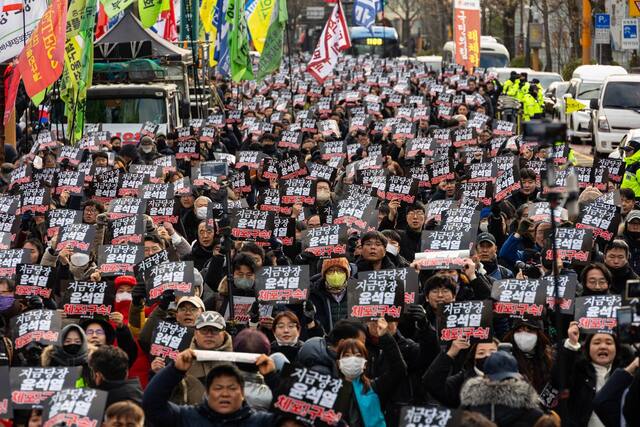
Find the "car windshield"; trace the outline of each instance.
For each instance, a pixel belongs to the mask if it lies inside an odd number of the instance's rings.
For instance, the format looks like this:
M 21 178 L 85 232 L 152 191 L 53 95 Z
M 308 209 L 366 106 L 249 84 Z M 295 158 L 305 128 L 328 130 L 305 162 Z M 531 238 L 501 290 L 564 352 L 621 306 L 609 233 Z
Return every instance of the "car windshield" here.
M 602 84 L 600 83 L 582 83 L 579 88 L 578 96 L 575 98 L 587 100 L 593 99 L 597 99 L 599 96 Z
M 377 55 L 381 57 L 399 57 L 401 52 L 399 48 L 398 41 L 396 40 L 377 38 L 368 38 L 366 39 L 352 39 L 352 46 L 349 53 L 355 56 L 370 54 L 368 55 Z
M 538 79 L 543 88 L 548 88 L 551 84 L 552 83 L 558 81 L 562 81 L 562 77 L 555 75 L 540 75 L 534 74 L 529 76 L 529 80 L 536 79 Z
M 498 68 L 502 67 L 506 67 L 508 65 L 509 59 L 506 55 L 502 54 L 482 51 L 480 58 L 480 67 L 485 68 L 494 67 Z
M 146 97 L 124 98 L 108 97 L 101 97 L 87 99 L 86 116 L 87 123 L 144 123 L 148 121 L 155 123 L 166 123 L 167 119 L 167 115 L 164 101 L 162 98 Z
M 640 82 L 611 82 L 607 84 L 602 102 L 602 108 L 627 109 L 640 109 Z

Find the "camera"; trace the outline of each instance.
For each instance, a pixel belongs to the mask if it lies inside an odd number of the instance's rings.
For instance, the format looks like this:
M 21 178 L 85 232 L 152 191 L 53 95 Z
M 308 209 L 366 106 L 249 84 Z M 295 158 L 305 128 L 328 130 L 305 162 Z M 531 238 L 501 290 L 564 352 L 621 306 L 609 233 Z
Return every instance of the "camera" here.
M 619 308 L 616 313 L 618 334 L 619 338 L 622 343 L 633 344 L 640 343 L 640 280 L 630 280 L 626 283 L 623 301 L 626 305 Z

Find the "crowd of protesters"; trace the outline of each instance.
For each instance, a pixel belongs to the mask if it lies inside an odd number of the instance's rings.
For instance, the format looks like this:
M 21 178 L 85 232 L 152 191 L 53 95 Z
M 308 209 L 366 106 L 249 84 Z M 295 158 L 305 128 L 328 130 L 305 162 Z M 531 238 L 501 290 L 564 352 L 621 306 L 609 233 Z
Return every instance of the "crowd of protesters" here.
M 103 421 L 106 426 L 298 426 L 318 424 L 311 416 L 275 408 L 292 367 L 306 368 L 343 381 L 343 392 L 331 409 L 341 415 L 338 425 L 363 427 L 410 425 L 401 415 L 407 407 L 451 408 L 452 426 L 639 426 L 637 357 L 615 328 L 586 332 L 572 314 L 559 314 L 547 305 L 540 316 L 492 317 L 490 338 L 480 340 L 463 335 L 443 341 L 440 311 L 446 303 L 491 300 L 497 281 L 571 277 L 577 284 L 575 297 L 625 294 L 627 283 L 640 275 L 640 213 L 635 204 L 636 195 L 617 171 L 608 170 L 603 181 L 585 182 L 565 208 L 544 189 L 550 185 L 540 167 L 550 155 L 559 172 L 578 168 L 570 148 L 559 138 L 551 147 L 527 141 L 499 120 L 501 87 L 495 76 L 478 69 L 473 75 L 455 66 L 434 72 L 418 62 L 348 57 L 339 61 L 333 76 L 320 85 L 306 74 L 280 75 L 239 85 L 219 79 L 216 86 L 225 108 L 210 111 L 225 118 L 212 139 L 198 138 L 207 122 L 192 126 L 186 140 L 175 133 L 151 132 L 130 142 L 115 135 L 84 150 L 79 164 L 61 157 L 61 143 L 39 147 L 40 136 L 32 128 L 0 169 L 4 207 L 33 187 L 52 189 L 45 209 L 12 211 L 10 248 L 26 248 L 30 263 L 53 267 L 51 295 L 18 295 L 15 272 L 0 280 L 0 315 L 3 337 L 0 341 L 0 365 L 12 367 L 82 367 L 76 386 L 108 392 Z M 135 174 L 135 165 L 162 165 L 158 183 L 189 183 L 174 196 L 176 222 L 143 213 L 142 247 L 145 260 L 165 251 L 169 261 L 192 261 L 194 270 L 191 296 L 167 289 L 157 298 L 150 298 L 147 284 L 131 270 L 107 275 L 98 258 L 98 248 L 112 241 L 110 201 L 95 196 L 94 185 L 105 171 Z M 362 273 L 391 269 L 416 270 L 419 280 L 416 300 L 403 304 L 401 315 L 360 320 L 351 315 L 348 291 Z M 294 229 L 284 238 L 246 239 L 233 232 L 240 210 L 268 210 L 264 194 L 282 191 L 288 179 L 272 167 L 292 157 L 299 165 L 297 177 L 314 180 L 314 198 L 280 206 L 274 217 L 293 219 Z M 463 207 L 479 217 L 460 266 L 425 268 L 425 231 L 440 230 L 449 210 Z M 595 204 L 615 206 L 615 230 L 607 237 L 590 239 L 587 260 L 547 257 L 552 230 L 575 229 L 584 210 Z M 346 226 L 345 253 L 324 257 L 307 250 L 305 234 L 340 220 L 340 202 L 358 193 L 354 189 L 373 195 L 376 201 L 373 224 Z M 265 315 L 256 294 L 256 280 L 263 268 L 287 266 L 309 266 L 308 298 L 299 304 L 277 304 Z M 105 282 L 116 290 L 110 314 L 80 319 L 63 311 L 63 295 L 71 282 Z M 38 308 L 62 312 L 62 326 L 55 343 L 44 345 L 35 340 L 17 349 L 12 318 Z M 504 198 L 490 192 L 478 198 L 464 191 L 474 164 L 494 164 L 509 157 L 517 179 Z M 96 231 L 88 252 L 61 245 L 62 231 L 51 232 L 50 216 L 56 209 L 79 210 L 78 220 Z M 194 336 L 187 347 L 171 357 L 152 356 L 153 338 L 163 321 L 185 327 Z M 56 190 L 55 174 L 80 168 L 90 162 L 81 191 Z M 207 161 L 229 160 L 228 172 L 214 183 L 196 184 L 195 172 Z M 45 422 L 42 405 L 15 410 L 5 424 L 40 426 Z M 200 350 L 259 354 L 255 363 L 199 360 Z M 385 197 L 385 179 L 396 175 L 416 182 L 407 198 Z M 231 317 L 234 298 L 253 298 L 244 321 Z M 555 208 L 554 228 L 549 215 L 533 217 L 534 207 L 547 200 Z M 235 167 L 244 152 L 257 152 L 257 164 Z M 196 150 L 187 157 L 177 156 L 184 141 L 195 141 Z M 438 177 L 432 164 L 447 161 L 451 168 Z M 329 176 L 313 176 L 314 165 L 328 166 Z M 453 135 L 461 129 L 473 129 L 460 145 Z M 245 176 L 244 186 L 234 188 L 234 175 Z M 493 168 L 493 189 L 504 169 Z M 344 141 L 337 154 L 326 147 Z M 628 145 L 630 158 L 639 143 Z M 28 165 L 30 175 L 18 175 Z

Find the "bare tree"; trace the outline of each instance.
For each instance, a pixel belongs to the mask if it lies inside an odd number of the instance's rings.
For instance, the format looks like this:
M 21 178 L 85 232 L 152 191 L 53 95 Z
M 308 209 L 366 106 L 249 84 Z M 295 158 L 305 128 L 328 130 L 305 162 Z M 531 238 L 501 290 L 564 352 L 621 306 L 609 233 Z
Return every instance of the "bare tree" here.
M 406 44 L 410 37 L 411 28 L 418 18 L 423 9 L 425 2 L 424 0 L 391 0 L 385 7 L 400 17 L 402 28 L 401 30 L 402 34 L 402 41 Z

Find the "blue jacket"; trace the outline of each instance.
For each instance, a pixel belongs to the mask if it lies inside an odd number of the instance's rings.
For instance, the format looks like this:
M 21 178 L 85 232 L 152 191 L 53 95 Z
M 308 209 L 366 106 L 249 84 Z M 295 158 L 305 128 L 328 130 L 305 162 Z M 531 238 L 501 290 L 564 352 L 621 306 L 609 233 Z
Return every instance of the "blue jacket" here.
M 170 395 L 172 391 L 184 377 L 184 373 L 177 369 L 172 364 L 157 373 L 149 383 L 144 393 L 142 403 L 149 425 L 156 427 L 172 427 L 176 426 L 203 427 L 255 427 L 273 425 L 276 419 L 275 414 L 252 410 L 245 402 L 241 409 L 231 414 L 225 415 L 214 412 L 208 405 L 206 401 L 197 406 L 179 405 L 169 402 Z

